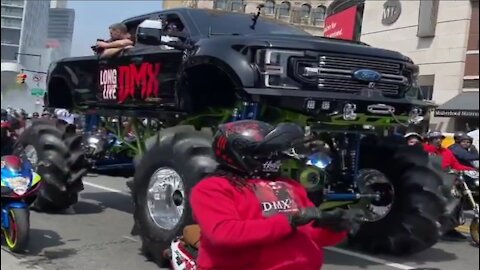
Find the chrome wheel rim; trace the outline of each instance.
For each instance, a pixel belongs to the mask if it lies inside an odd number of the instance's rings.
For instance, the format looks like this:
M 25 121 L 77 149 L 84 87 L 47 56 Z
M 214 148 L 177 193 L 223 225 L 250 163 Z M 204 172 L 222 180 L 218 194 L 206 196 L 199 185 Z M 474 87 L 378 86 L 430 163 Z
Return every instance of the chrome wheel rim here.
M 170 230 L 174 229 L 180 221 L 183 215 L 185 202 L 184 198 L 185 194 L 183 181 L 180 175 L 174 170 L 170 168 L 158 168 L 151 176 L 147 193 L 147 205 L 150 217 L 158 227 L 166 230 Z
M 387 177 L 382 172 L 371 169 L 365 169 L 360 171 L 357 178 L 357 182 L 360 193 L 365 194 L 376 194 L 379 196 L 379 200 L 371 199 L 360 199 L 360 202 L 355 206 L 364 210 L 364 222 L 376 222 L 382 219 L 388 215 L 392 209 L 395 198 L 395 190 L 393 185 Z

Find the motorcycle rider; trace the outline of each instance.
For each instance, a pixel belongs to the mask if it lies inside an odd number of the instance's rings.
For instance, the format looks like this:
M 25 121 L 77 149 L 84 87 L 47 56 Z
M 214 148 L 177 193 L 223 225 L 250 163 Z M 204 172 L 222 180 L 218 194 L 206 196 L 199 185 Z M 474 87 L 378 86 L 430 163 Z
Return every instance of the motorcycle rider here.
M 293 142 L 304 138 L 304 132 L 300 127 L 293 124 L 280 124 L 274 127 L 267 123 L 251 120 L 245 120 L 225 124 L 220 126 L 214 138 L 213 149 L 219 165 L 216 171 L 204 179 L 193 188 L 190 200 L 194 217 L 201 229 L 201 238 L 197 263 L 200 270 L 222 269 L 277 270 L 301 269 L 306 270 L 319 270 L 323 263 L 323 247 L 337 244 L 344 240 L 348 231 L 357 224 L 360 217 L 358 212 L 351 212 L 341 209 L 330 211 L 321 211 L 308 199 L 305 189 L 297 181 L 280 177 L 281 151 L 291 149 Z
M 406 134 L 405 133 L 404 137 L 407 141 L 407 143 L 409 146 L 420 145 L 422 144 L 423 138 L 421 135 L 415 132 L 411 132 Z
M 13 152 L 14 139 L 10 136 L 11 128 L 11 124 L 10 126 L 8 111 L 4 109 L 1 109 L 1 151 L 0 156 L 9 155 Z
M 439 131 L 432 131 L 427 134 L 427 142 L 424 146 L 424 150 L 431 155 L 436 155 L 441 156 L 442 160 L 441 168 L 445 170 L 451 169 L 459 171 L 472 170 L 474 169 L 468 166 L 462 165 L 456 158 L 452 152 L 447 148 L 442 148 L 442 142 L 446 137 Z M 453 228 L 452 230 L 446 232 L 443 236 L 444 239 L 449 240 L 466 240 L 467 238 L 462 234 Z M 456 209 L 455 212 L 459 219 L 464 214 L 460 204 Z
M 7 110 L 2 108 L 1 111 L 1 119 L 2 123 L 4 121 L 8 121 L 8 112 Z
M 472 144 L 474 139 L 464 132 L 456 132 L 454 135 L 454 139 L 455 143 L 450 146 L 449 148 L 453 153 L 460 163 L 466 166 L 473 166 L 474 162 L 479 160 L 479 154 L 476 148 Z
M 437 155 L 442 157 L 442 169 L 446 170 L 449 169 L 457 170 L 458 171 L 473 170 L 473 168 L 469 166 L 462 165 L 457 159 L 450 149 L 442 147 L 442 142 L 446 137 L 439 131 L 432 131 L 428 133 L 426 137 L 427 141 L 424 145 L 424 150 L 432 155 Z

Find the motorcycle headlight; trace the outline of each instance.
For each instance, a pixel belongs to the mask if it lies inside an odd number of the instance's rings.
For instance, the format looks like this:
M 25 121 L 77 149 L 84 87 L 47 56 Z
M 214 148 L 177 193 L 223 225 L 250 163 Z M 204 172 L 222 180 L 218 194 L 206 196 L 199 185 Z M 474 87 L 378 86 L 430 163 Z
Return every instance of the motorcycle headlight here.
M 26 193 L 28 189 L 30 184 L 30 180 L 28 178 L 22 177 L 15 177 L 6 180 L 11 189 L 18 195 L 22 195 Z
M 299 51 L 286 50 L 272 49 L 266 49 L 257 51 L 255 61 L 260 70 L 265 87 L 291 89 L 299 89 L 298 85 L 293 80 L 288 77 L 287 72 L 289 60 L 291 56 L 298 57 L 304 56 L 304 53 Z
M 331 164 L 332 160 L 332 159 L 328 154 L 321 152 L 320 152 L 309 156 L 308 160 L 306 164 L 314 166 L 320 169 L 324 169 L 329 165 Z

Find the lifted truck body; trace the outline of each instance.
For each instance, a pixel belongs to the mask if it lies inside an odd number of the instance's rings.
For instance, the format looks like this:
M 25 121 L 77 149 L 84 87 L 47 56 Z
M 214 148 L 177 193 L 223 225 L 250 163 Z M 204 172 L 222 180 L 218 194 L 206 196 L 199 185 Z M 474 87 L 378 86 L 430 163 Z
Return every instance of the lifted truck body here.
M 420 133 L 427 126 L 432 103 L 424 101 L 417 83 L 418 67 L 407 57 L 397 52 L 371 47 L 363 43 L 315 37 L 290 25 L 260 17 L 254 26 L 249 15 L 219 11 L 183 8 L 152 13 L 124 20 L 131 34 L 135 33 L 139 23 L 159 17 L 182 24 L 181 42 L 169 46 L 175 48 L 167 51 L 159 46 L 147 46 L 141 42 L 121 56 L 105 59 L 94 56 L 66 58 L 50 65 L 47 81 L 46 106 L 95 113 L 104 116 L 130 116 L 133 122 L 139 122 L 137 118 L 147 118 L 147 122 L 158 120 L 155 134 L 133 128 L 137 137 L 135 177 L 130 184 L 134 206 L 135 233 L 141 234 L 143 252 L 161 265 L 165 259 L 162 255 L 173 239 L 181 234 L 183 227 L 194 222 L 187 197 L 192 187 L 206 175 L 212 173 L 217 165 L 211 149 L 213 127 L 228 121 L 254 119 L 272 123 L 292 121 L 299 124 L 330 151 L 331 163 L 321 172 L 314 170 L 315 185 L 310 190 L 310 172 L 305 170 L 306 164 L 281 164 L 288 176 L 299 180 L 314 198 L 317 205 L 329 201 L 341 202 L 343 206 L 361 203 L 372 218 L 349 240 L 363 249 L 405 255 L 425 250 L 435 244 L 444 231 L 454 227 L 455 218 L 446 211 L 447 195 L 442 192 L 451 186 L 420 147 L 408 147 L 402 138 L 394 134 L 397 127 L 416 127 Z M 49 161 L 49 146 L 38 142 L 55 138 L 59 155 L 66 155 L 62 150 L 69 149 L 72 159 L 60 164 L 62 169 L 46 168 L 46 173 L 82 168 L 73 161 L 83 162 L 78 138 L 73 136 L 67 127 L 39 122 L 30 129 L 28 138 L 23 140 L 23 146 L 33 143 L 44 153 L 41 159 Z M 49 193 L 42 197 L 45 209 L 52 204 L 64 209 L 76 201 L 78 190 L 69 187 L 82 182 L 80 173 L 61 176 L 55 185 L 48 185 Z M 152 192 L 154 186 L 169 186 L 172 193 L 158 196 L 169 209 L 151 207 L 156 204 Z
M 66 58 L 51 64 L 47 82 L 47 106 L 56 108 L 109 110 L 115 114 L 120 111 L 140 116 L 147 116 L 168 117 L 174 112 L 177 118 L 181 112 L 194 113 L 203 111 L 207 107 L 233 107 L 238 97 L 243 100 L 258 102 L 316 117 L 322 114 L 330 114 L 339 109 L 346 102 L 354 101 L 359 104 L 357 110 L 366 112 L 366 106 L 380 104 L 394 107 L 395 114 L 405 115 L 414 107 L 428 110 L 432 105 L 417 98 L 406 99 L 404 94 L 417 90 L 411 89 L 415 79 L 416 67 L 409 58 L 397 52 L 375 48 L 359 43 L 311 36 L 307 33 L 288 25 L 260 18 L 254 31 L 250 27 L 249 15 L 208 10 L 188 9 L 184 8 L 162 11 L 132 18 L 124 21 L 132 32 L 143 20 L 161 16 L 180 20 L 184 26 L 185 42 L 192 48 L 183 50 L 162 50 L 154 46 L 134 49 L 122 56 L 105 59 L 94 56 Z M 289 85 L 276 85 L 266 78 L 267 66 L 260 63 L 258 51 L 266 49 L 282 50 L 292 56 L 284 68 L 288 75 L 284 79 Z M 353 73 L 357 70 L 367 68 L 380 72 L 383 78 L 374 82 L 355 79 Z M 306 108 L 307 99 L 311 104 L 326 101 L 331 102 L 329 109 Z M 229 33 L 215 33 L 219 21 L 232 28 Z M 179 90 L 181 82 L 188 79 L 191 87 Z M 306 67 L 315 69 L 309 74 L 305 74 Z M 186 95 L 193 102 L 185 102 Z M 227 28 L 223 25 L 220 30 Z

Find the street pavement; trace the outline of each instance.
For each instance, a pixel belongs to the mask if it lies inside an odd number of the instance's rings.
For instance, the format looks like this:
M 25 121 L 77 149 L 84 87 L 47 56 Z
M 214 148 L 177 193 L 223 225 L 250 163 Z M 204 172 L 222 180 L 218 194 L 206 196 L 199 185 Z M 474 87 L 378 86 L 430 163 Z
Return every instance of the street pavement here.
M 132 224 L 132 207 L 128 190 L 126 186 L 126 179 L 100 176 L 96 177 L 90 176 L 85 179 L 85 189 L 82 193 L 79 203 L 65 213 L 59 214 L 45 214 L 32 212 L 31 219 L 31 241 L 28 253 L 23 255 L 10 254 L 2 245 L 1 256 L 1 268 L 12 270 L 42 269 L 47 270 L 63 270 L 67 269 L 80 270 L 160 270 L 157 266 L 145 259 L 140 253 L 140 240 L 130 235 Z M 362 269 L 377 270 L 393 270 L 397 269 L 406 270 L 420 269 L 439 270 L 476 270 L 479 266 L 479 249 L 466 242 L 442 242 L 427 251 L 405 258 L 396 258 L 385 256 L 371 256 L 340 247 L 328 248 L 325 253 L 326 264 L 322 270 L 358 270 Z

